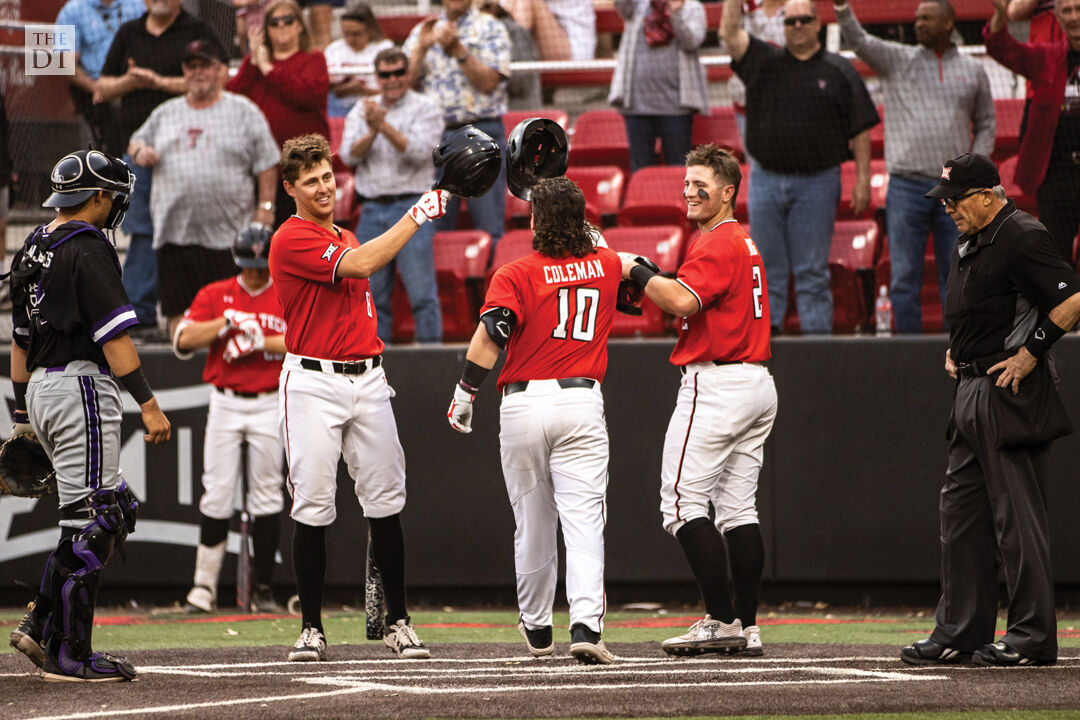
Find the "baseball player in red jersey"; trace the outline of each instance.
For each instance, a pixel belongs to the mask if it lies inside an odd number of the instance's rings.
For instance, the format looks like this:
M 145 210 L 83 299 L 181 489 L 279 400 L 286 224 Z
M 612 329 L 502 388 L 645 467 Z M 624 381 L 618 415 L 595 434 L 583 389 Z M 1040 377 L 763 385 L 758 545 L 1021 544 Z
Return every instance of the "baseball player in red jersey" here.
M 570 606 L 571 655 L 585 664 L 610 664 L 614 659 L 601 640 L 605 602 L 603 576 L 609 446 L 600 385 L 607 367 L 607 348 L 622 270 L 618 254 L 605 247 L 596 247 L 595 230 L 585 221 L 583 193 L 571 180 L 561 177 L 541 180 L 532 191 L 533 253 L 496 270 L 481 313 L 481 321 L 467 349 L 465 368 L 447 415 L 451 426 L 461 433 L 471 432 L 472 403 L 480 385 L 504 347 L 508 353 L 496 386 L 502 395 L 500 440 L 503 474 L 516 522 L 514 547 L 521 632 L 533 657 L 552 655 L 552 612 L 557 579 L 556 531 L 561 521 L 566 549 L 566 592 Z
M 278 611 L 270 586 L 280 532 L 280 514 L 283 508 L 283 446 L 278 425 L 277 386 L 285 350 L 283 313 L 270 279 L 268 265 L 271 231 L 267 226 L 253 225 L 239 235 L 232 250 L 241 274 L 202 287 L 174 330 L 173 351 L 182 359 L 191 359 L 196 349 L 209 347 L 203 379 L 212 385 L 204 445 L 203 495 L 200 500 L 200 541 L 197 551 L 193 586 L 187 595 L 185 609 L 190 612 L 211 612 L 217 604 L 217 585 L 225 554 L 229 522 L 240 487 L 244 463 L 241 454 L 247 442 L 247 509 L 255 521 L 253 525 L 255 594 L 251 604 L 258 612 Z
M 270 272 L 287 321 L 285 344 L 287 349 L 279 384 L 279 416 L 288 465 L 287 486 L 292 497 L 291 517 L 295 520 L 293 556 L 302 616 L 302 634 L 289 654 L 289 661 L 325 660 L 325 641 L 321 613 L 326 557 L 325 530 L 336 518 L 335 496 L 338 459 L 343 455 L 355 484 L 355 492 L 370 526 L 373 555 L 382 575 L 388 616 L 384 641 L 400 658 L 430 658 L 411 625 L 405 602 L 404 544 L 399 515 L 405 504 L 405 465 L 390 401 L 394 394 L 381 367 L 383 343 L 376 335 L 376 312 L 366 278 L 389 262 L 423 223 L 444 214 L 449 193 L 443 190 L 428 191 L 391 229 L 360 246 L 353 233 L 333 224 L 335 185 L 329 143 L 320 135 L 306 135 L 287 140 L 282 151 L 281 171 L 287 193 L 296 200 L 297 214 L 285 221 L 275 233 L 269 260 Z
M 764 563 L 764 549 L 755 502 L 764 444 L 776 419 L 777 397 L 772 377 L 762 363 L 771 357 L 768 297 L 763 262 L 752 240 L 732 216 L 742 173 L 733 155 L 712 145 L 697 146 L 687 155 L 684 191 L 688 218 L 697 223 L 702 233 L 690 247 L 675 280 L 659 276 L 645 265 L 623 258 L 623 270 L 660 308 L 684 319 L 670 360 L 683 373 L 676 407 L 667 429 L 662 460 L 661 507 L 665 529 L 679 540 L 703 597 L 707 614 L 684 635 L 664 641 L 662 648 L 672 655 L 741 651 L 749 656 L 763 654 L 756 618 L 758 594 Z M 709 519 L 709 503 L 715 508 L 715 526 Z M 729 560 L 734 599 L 728 585 Z

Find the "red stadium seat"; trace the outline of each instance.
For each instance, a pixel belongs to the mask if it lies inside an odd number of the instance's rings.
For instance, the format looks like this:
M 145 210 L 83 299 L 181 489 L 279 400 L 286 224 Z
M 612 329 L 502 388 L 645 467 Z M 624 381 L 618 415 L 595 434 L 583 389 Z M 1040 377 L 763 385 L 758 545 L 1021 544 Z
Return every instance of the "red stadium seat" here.
M 637 226 L 674 224 L 683 228 L 684 237 L 689 237 L 693 226 L 686 217 L 686 206 L 682 193 L 685 170 L 684 166 L 651 166 L 640 169 L 631 176 L 623 204 L 618 214 L 618 225 L 623 226 Z
M 629 148 L 624 121 L 621 115 L 613 110 L 594 110 L 582 113 L 574 123 L 569 150 L 569 161 L 571 165 L 616 165 L 629 175 Z
M 340 158 L 340 147 L 343 137 L 345 121 L 345 117 L 328 117 L 330 135 L 328 138 L 333 156 L 332 164 L 335 171 L 344 171 L 349 169 Z
M 565 175 L 580 187 L 585 195 L 587 217 L 591 207 L 599 217 L 600 223 L 606 226 L 613 225 L 622 202 L 624 186 L 624 172 L 616 166 L 570 166 Z
M 871 144 L 871 158 L 884 158 L 884 152 L 885 127 L 884 120 L 884 106 L 879 104 L 876 108 L 880 121 L 870 129 L 869 136 Z
M 1008 197 L 1014 200 L 1018 208 L 1034 215 L 1038 214 L 1037 200 L 1035 196 L 1026 194 L 1015 182 L 1014 178 L 1018 157 L 1014 155 L 998 163 L 998 168 L 1002 183 Z
M 841 195 L 837 211 L 837 219 L 847 219 L 872 217 L 877 209 L 884 209 L 888 183 L 888 174 L 883 160 L 873 158 L 870 163 L 870 199 L 868 209 L 861 215 L 857 216 L 852 212 L 851 203 L 851 195 L 856 179 L 856 170 L 854 161 L 847 161 L 841 165 L 841 174 L 842 184 Z
M 335 170 L 334 174 L 336 186 L 334 213 L 334 221 L 341 226 L 354 231 L 357 225 L 361 209 L 360 204 L 356 202 L 356 196 L 354 188 L 354 174 L 350 171 Z
M 534 110 L 526 110 L 508 111 L 502 117 L 506 134 L 508 137 L 515 126 L 524 120 L 535 117 L 547 118 L 553 120 L 565 130 L 569 129 L 569 117 L 566 111 L 558 109 L 541 109 Z
M 533 235 L 530 229 L 516 229 L 506 232 L 497 244 L 487 275 L 489 281 L 494 271 L 503 265 L 527 254 L 532 252 L 532 241 Z
M 737 130 L 734 107 L 728 106 L 713 107 L 708 115 L 694 114 L 691 143 L 695 146 L 710 143 L 729 150 L 741 161 L 744 157 L 744 150 Z
M 683 250 L 683 235 L 681 227 L 674 225 L 639 227 L 618 227 L 605 230 L 604 237 L 610 247 L 617 251 L 628 252 L 648 257 L 655 261 L 664 272 L 676 272 Z M 634 316 L 616 313 L 612 329 L 612 336 L 662 335 L 666 329 L 665 314 L 647 297 L 642 300 L 642 316 Z
M 1003 160 L 1017 153 L 1020 139 L 1020 128 L 1025 101 L 1021 98 L 1002 98 L 993 100 L 996 116 L 995 144 L 992 159 L 1000 165 Z
M 943 311 L 937 281 L 937 269 L 932 237 L 928 237 L 927 245 L 924 257 L 923 282 L 920 291 L 920 299 L 923 333 L 939 333 L 944 331 Z M 890 287 L 891 265 L 887 238 L 875 267 L 872 298 L 877 298 L 878 289 L 882 286 Z

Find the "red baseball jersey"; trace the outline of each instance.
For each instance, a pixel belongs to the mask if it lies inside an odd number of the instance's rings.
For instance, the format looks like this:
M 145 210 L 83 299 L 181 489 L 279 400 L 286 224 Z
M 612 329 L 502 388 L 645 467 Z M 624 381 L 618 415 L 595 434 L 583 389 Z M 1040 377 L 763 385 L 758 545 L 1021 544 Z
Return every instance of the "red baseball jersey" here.
M 731 218 L 698 237 L 688 250 L 686 259 L 678 271 L 677 280 L 697 297 L 701 307 L 700 311 L 682 321 L 679 338 L 669 360 L 679 366 L 695 362 L 722 361 L 762 362 L 771 358 L 768 295 L 763 262 L 754 243 L 738 223 Z
M 269 266 L 288 326 L 285 340 L 288 351 L 298 355 L 335 360 L 357 360 L 378 355 L 385 347 L 376 334 L 376 312 L 367 279 L 339 278 L 335 272 L 344 254 L 360 245 L 353 233 L 344 229 L 329 230 L 295 215 L 284 222 L 274 234 L 270 249 Z
M 526 380 L 584 377 L 602 380 L 606 371 L 608 337 L 611 329 L 621 274 L 621 261 L 615 252 L 607 248 L 598 249 L 582 258 L 554 258 L 535 252 L 499 268 L 494 275 L 481 314 L 497 307 L 507 307 L 517 316 L 517 325 L 508 342 L 506 359 L 497 383 L 499 391 L 508 383 Z
M 272 282 L 254 294 L 239 282 L 239 276 L 214 282 L 201 288 L 183 318 L 188 321 L 203 322 L 220 318 L 228 308 L 256 315 L 265 335 L 285 334 L 286 324 Z M 211 345 L 203 374 L 203 380 L 217 387 L 229 388 L 241 392 L 263 393 L 277 389 L 283 356 L 279 354 L 257 351 L 228 363 L 224 361 L 223 354 L 228 338 L 217 340 Z

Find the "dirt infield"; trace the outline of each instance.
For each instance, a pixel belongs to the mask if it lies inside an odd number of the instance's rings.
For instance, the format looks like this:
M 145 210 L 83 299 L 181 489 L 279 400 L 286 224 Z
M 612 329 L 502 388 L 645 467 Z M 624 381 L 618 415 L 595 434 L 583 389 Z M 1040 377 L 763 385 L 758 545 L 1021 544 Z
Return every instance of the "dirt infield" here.
M 765 658 L 707 656 L 691 659 L 668 659 L 654 643 L 612 643 L 618 661 L 612 666 L 582 666 L 567 657 L 568 645 L 557 643 L 555 660 L 532 660 L 515 644 L 446 644 L 435 647 L 430 661 L 398 661 L 376 644 L 331 646 L 327 663 L 284 663 L 286 648 L 144 651 L 130 654 L 140 673 L 135 683 L 96 684 L 44 683 L 21 654 L 0 655 L 0 718 L 168 717 L 173 718 L 388 718 L 472 717 L 485 718 L 610 716 L 619 717 L 1025 709 L 1076 709 L 1080 703 L 1080 653 L 1070 648 L 1054 667 L 1009 669 L 909 667 L 897 661 L 896 646 L 769 644 Z

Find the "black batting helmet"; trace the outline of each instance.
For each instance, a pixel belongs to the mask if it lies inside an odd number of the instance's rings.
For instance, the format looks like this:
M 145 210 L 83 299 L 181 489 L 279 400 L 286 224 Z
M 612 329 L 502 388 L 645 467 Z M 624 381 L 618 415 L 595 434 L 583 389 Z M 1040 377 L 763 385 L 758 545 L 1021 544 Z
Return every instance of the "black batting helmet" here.
M 490 136 L 470 124 L 456 131 L 432 151 L 432 158 L 435 166 L 444 168 L 444 176 L 435 184 L 434 189 L 444 189 L 458 196 L 476 198 L 485 195 L 496 182 L 502 165 L 500 149 Z
M 568 166 L 568 144 L 566 134 L 560 125 L 553 120 L 538 117 L 524 120 L 515 127 L 508 138 L 506 151 L 507 183 L 510 193 L 523 200 L 530 201 L 532 188 L 539 179 L 564 175 Z
M 232 251 L 235 263 L 239 268 L 267 269 L 272 233 L 272 229 L 260 223 L 252 223 L 239 233 L 234 243 Z
M 135 182 L 135 176 L 124 161 L 96 150 L 81 150 L 64 156 L 54 167 L 50 176 L 51 195 L 43 202 L 43 207 L 54 208 L 74 207 L 83 203 L 99 191 L 108 191 L 116 193 L 111 211 L 105 225 L 106 230 L 119 226 L 128 207 Z

